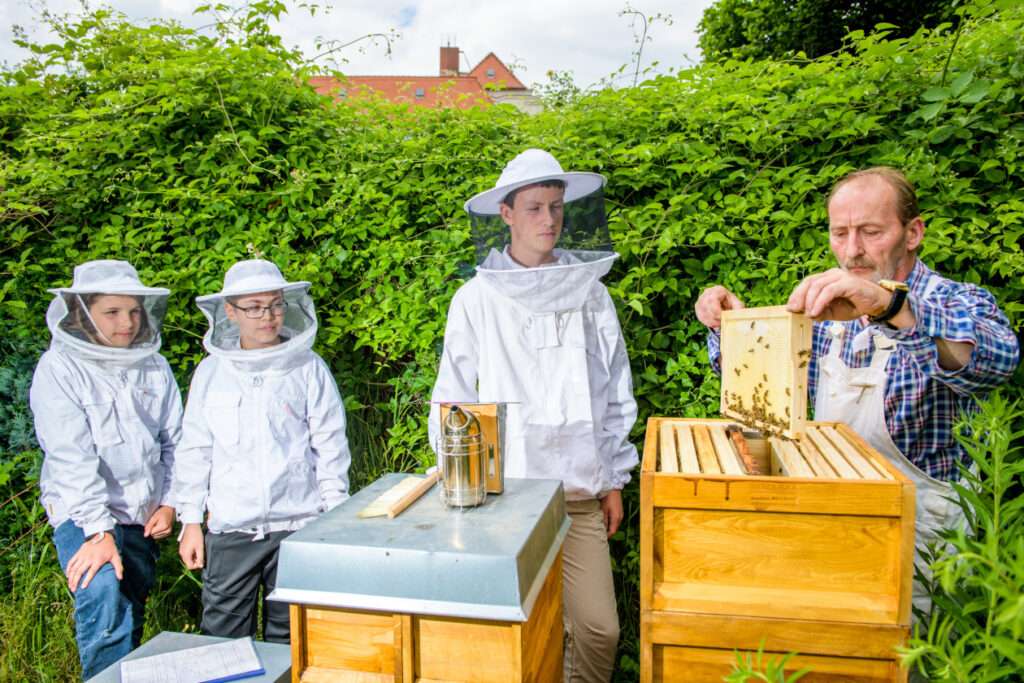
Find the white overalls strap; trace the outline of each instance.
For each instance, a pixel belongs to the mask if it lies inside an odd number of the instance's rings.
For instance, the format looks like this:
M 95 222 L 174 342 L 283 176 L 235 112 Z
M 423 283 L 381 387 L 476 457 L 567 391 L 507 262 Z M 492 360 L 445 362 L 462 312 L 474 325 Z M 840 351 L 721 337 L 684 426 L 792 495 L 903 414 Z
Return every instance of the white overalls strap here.
M 882 333 L 877 327 L 869 327 L 860 334 L 870 333 L 873 352 L 870 364 L 862 368 L 851 368 L 844 363 L 841 356 L 846 327 L 839 323 L 832 323 L 826 331 L 831 338 L 829 352 L 820 359 L 818 388 L 815 400 L 815 419 L 819 421 L 836 421 L 845 423 L 916 484 L 915 545 L 919 552 L 928 544 L 938 540 L 940 530 L 953 527 L 963 519 L 962 510 L 949 498 L 955 498 L 951 485 L 927 475 L 905 457 L 892 440 L 885 419 L 885 399 L 888 380 L 887 365 L 896 348 L 896 342 Z M 923 586 L 914 582 L 914 604 L 921 609 L 927 609 L 929 601 Z M 937 276 L 932 276 L 926 285 L 923 296 L 927 296 L 942 280 Z M 914 562 L 929 578 L 932 573 L 918 553 Z

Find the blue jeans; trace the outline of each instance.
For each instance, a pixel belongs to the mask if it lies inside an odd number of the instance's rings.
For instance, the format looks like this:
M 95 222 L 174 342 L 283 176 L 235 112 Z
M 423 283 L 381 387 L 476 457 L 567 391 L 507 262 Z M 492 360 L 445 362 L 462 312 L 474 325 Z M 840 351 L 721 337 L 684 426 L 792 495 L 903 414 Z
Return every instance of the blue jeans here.
M 140 644 L 144 626 L 146 598 L 156 582 L 156 562 L 159 552 L 154 541 L 143 536 L 143 527 L 136 525 L 115 525 L 114 539 L 123 564 L 123 580 L 118 580 L 110 563 L 103 566 L 94 576 L 86 588 L 79 588 L 74 594 L 76 633 L 83 679 L 89 679 L 120 659 Z M 67 564 L 86 540 L 82 529 L 69 520 L 53 531 L 53 538 L 62 570 L 66 570 Z

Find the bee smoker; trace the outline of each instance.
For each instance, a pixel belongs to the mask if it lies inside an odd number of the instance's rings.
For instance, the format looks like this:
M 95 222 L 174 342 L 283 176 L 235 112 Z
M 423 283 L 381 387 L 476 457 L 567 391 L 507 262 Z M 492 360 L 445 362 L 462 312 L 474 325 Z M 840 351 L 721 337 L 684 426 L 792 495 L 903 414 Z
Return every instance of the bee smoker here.
M 487 485 L 484 435 L 479 421 L 473 413 L 456 405 L 451 405 L 442 421 L 437 453 L 441 483 L 439 491 L 442 504 L 452 507 L 466 507 L 478 505 L 484 501 L 487 491 Z

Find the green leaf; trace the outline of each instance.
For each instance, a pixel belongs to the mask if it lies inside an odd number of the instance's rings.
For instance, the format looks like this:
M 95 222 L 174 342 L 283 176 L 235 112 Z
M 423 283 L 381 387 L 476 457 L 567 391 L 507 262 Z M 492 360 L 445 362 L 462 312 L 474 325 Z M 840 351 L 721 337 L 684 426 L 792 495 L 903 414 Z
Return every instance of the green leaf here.
M 945 106 L 945 102 L 935 102 L 935 103 L 924 106 L 915 111 L 914 115 L 926 122 L 932 121 Z
M 928 137 L 929 141 L 933 144 L 941 144 L 950 138 L 956 130 L 956 127 L 951 125 L 946 125 L 938 128 L 931 132 Z
M 959 100 L 965 104 L 976 104 L 986 97 L 990 91 L 991 85 L 987 82 L 981 81 L 973 84 L 960 95 Z
M 974 75 L 973 71 L 967 71 L 960 74 L 950 83 L 949 90 L 953 96 L 959 96 L 972 81 L 974 79 Z
M 932 86 L 921 95 L 921 99 L 927 102 L 936 102 L 943 101 L 951 97 L 951 92 L 948 88 Z

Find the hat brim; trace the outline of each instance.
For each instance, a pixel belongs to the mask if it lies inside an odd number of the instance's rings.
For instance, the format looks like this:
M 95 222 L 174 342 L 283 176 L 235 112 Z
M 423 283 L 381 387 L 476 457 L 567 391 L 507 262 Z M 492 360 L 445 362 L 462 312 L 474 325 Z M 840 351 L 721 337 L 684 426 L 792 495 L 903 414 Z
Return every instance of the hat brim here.
M 47 289 L 49 293 L 56 295 L 69 294 L 102 294 L 136 296 L 169 296 L 171 292 L 166 288 L 145 286 L 136 283 L 120 286 L 112 282 L 109 286 L 69 287 Z
M 558 174 L 550 174 L 522 180 L 490 189 L 480 193 L 469 199 L 464 205 L 465 212 L 476 214 L 495 215 L 500 213 L 500 205 L 509 192 L 530 185 L 549 180 L 561 180 L 566 184 L 564 202 L 570 202 L 590 194 L 601 188 L 606 184 L 607 180 L 603 175 L 589 172 L 569 172 Z
M 196 302 L 199 304 L 212 301 L 221 298 L 266 292 L 271 291 L 293 291 L 299 289 L 308 289 L 312 283 L 302 281 L 291 283 L 255 283 L 250 286 L 246 286 L 234 288 L 229 288 L 213 294 L 204 295 L 196 297 Z

